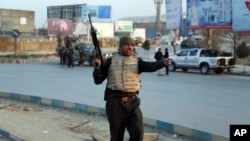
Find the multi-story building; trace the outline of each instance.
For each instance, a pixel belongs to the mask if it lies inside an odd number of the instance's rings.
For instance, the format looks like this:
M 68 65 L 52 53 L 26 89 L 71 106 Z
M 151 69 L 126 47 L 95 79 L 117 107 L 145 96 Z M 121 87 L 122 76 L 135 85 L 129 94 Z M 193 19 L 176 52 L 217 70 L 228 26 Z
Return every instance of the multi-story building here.
M 77 4 L 75 5 L 69 5 L 53 6 L 48 6 L 47 9 L 47 16 L 48 20 L 49 18 L 62 19 L 73 20 L 75 18 L 82 18 L 83 12 L 83 7 L 87 4 Z
M 111 22 L 111 6 L 103 5 L 105 6 L 98 6 L 100 5 L 95 6 L 83 4 L 76 4 L 74 5 L 70 5 L 52 6 L 48 6 L 47 9 L 48 29 L 48 36 L 55 36 L 60 35 L 64 36 L 73 34 L 79 36 L 77 35 L 82 35 L 87 36 L 89 27 L 88 22 L 88 16 L 90 13 L 92 21 L 96 23 Z

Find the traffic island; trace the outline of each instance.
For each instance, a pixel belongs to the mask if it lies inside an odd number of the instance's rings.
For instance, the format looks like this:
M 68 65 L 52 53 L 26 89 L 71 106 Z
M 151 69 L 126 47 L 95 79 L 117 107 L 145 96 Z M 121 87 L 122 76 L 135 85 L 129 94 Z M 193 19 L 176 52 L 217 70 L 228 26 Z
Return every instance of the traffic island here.
M 32 124 L 31 120 L 34 120 L 36 116 L 40 119 L 33 121 L 32 127 L 33 127 L 31 131 L 34 132 L 35 130 L 35 124 L 42 123 L 42 125 L 50 125 L 51 128 L 43 127 L 33 134 L 41 134 L 47 137 L 48 136 L 53 133 L 52 127 L 57 128 L 54 130 L 59 130 L 58 127 L 64 127 L 61 129 L 71 129 L 77 127 L 81 127 L 77 125 L 83 125 L 82 129 L 97 129 L 94 131 L 99 131 L 102 127 L 105 130 L 100 133 L 105 133 L 103 137 L 108 138 L 108 126 L 105 117 L 105 109 L 97 107 L 79 103 L 75 103 L 54 99 L 45 98 L 36 96 L 32 96 L 20 94 L 12 93 L 0 92 L 0 99 L 2 98 L 5 100 L 1 100 L 3 105 L 0 107 L 4 107 L 7 105 L 9 109 L 17 113 L 14 119 L 11 118 L 6 118 L 6 121 L 10 119 L 14 120 L 19 123 L 16 124 L 24 124 L 24 121 L 16 120 L 15 119 L 18 116 L 25 116 L 28 124 Z M 183 139 L 183 141 L 192 140 L 215 141 L 228 141 L 229 139 L 225 137 L 220 136 L 210 133 L 177 125 L 170 123 L 144 117 L 143 121 L 144 121 L 145 132 L 149 133 L 149 128 L 151 132 L 150 134 L 145 134 L 145 138 L 149 139 L 158 140 L 159 135 L 161 139 L 164 136 L 164 139 L 168 138 L 168 137 L 162 134 L 161 133 L 173 135 L 170 138 L 174 138 Z M 0 135 L 10 137 L 10 131 L 5 130 L 0 127 Z M 16 103 L 19 101 L 24 101 L 25 106 L 18 106 L 18 104 L 14 105 L 10 105 L 10 103 Z M 69 118 L 77 117 L 79 116 L 73 116 L 73 114 L 80 114 L 79 118 L 76 122 L 72 122 L 75 120 L 69 120 Z M 85 113 L 91 120 L 91 124 L 89 125 L 88 119 L 84 118 L 84 122 L 81 116 Z M 100 124 L 102 121 L 102 125 L 97 128 L 93 128 L 93 123 L 96 123 Z M 59 122 L 57 126 L 52 126 L 46 122 L 50 122 L 51 119 L 55 125 L 58 121 Z M 25 130 L 21 130 L 24 132 L 20 135 L 15 132 L 15 137 L 20 136 L 24 136 Z M 34 105 L 30 106 L 26 106 L 28 104 L 32 104 L 32 103 L 40 105 L 36 109 Z M 53 117 L 49 118 L 48 113 L 45 113 L 43 119 L 43 112 L 47 112 L 48 110 Z M 15 100 L 15 102 L 5 103 L 9 99 Z M 67 120 L 63 120 L 62 116 L 67 116 Z M 60 116 L 58 117 L 54 116 L 57 112 Z M 25 141 L 19 138 L 15 141 Z M 62 132 L 68 133 L 68 131 L 62 130 Z M 5 108 L 0 111 L 4 113 Z M 98 133 L 90 131 L 88 133 Z M 52 137 L 56 137 L 56 132 Z M 27 116 L 28 114 L 32 114 L 32 116 Z M 92 128 L 86 128 L 87 125 Z M 63 135 L 59 134 L 58 138 Z M 26 128 L 30 129 L 30 125 Z M 51 110 L 56 107 L 56 110 Z M 27 125 L 23 125 L 22 128 L 23 128 Z M 40 122 L 34 122 L 38 120 Z M 37 126 L 41 128 L 41 125 Z M 27 134 L 31 134 L 28 131 Z M 23 117 L 19 119 L 24 119 Z M 65 137 L 70 137 L 69 135 Z M 96 122 L 93 120 L 97 120 Z M 28 108 L 21 108 L 26 107 Z M 4 117 L 1 118 L 4 119 Z M 4 120 L 1 121 L 4 122 Z

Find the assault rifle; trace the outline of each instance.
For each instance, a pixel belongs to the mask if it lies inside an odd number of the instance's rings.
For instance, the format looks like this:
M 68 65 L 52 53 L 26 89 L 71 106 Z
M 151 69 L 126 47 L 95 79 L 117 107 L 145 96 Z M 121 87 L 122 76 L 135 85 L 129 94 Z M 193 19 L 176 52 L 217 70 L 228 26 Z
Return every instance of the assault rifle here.
M 93 26 L 92 23 L 91 19 L 91 15 L 89 14 L 88 14 L 90 26 L 91 33 L 93 44 L 95 48 L 95 55 L 94 53 L 95 56 L 93 57 L 99 58 L 101 61 L 101 66 L 100 67 L 102 71 L 103 69 L 103 63 L 104 63 L 101 50 L 99 45 L 98 40 L 96 35 L 96 31 Z

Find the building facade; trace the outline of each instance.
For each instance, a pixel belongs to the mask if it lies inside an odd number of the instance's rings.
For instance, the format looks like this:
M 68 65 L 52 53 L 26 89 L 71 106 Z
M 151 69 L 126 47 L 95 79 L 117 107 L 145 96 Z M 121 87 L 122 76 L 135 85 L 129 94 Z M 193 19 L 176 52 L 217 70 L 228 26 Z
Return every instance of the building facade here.
M 75 18 L 82 18 L 83 6 L 87 5 L 85 4 L 78 4 L 76 5 L 70 5 L 54 6 L 48 6 L 47 9 L 47 18 L 62 19 L 73 20 Z
M 22 33 L 34 33 L 35 31 L 35 12 L 33 11 L 20 10 L 6 9 L 0 9 L 0 33 L 8 33 L 12 31 L 13 29 L 17 29 L 18 30 Z

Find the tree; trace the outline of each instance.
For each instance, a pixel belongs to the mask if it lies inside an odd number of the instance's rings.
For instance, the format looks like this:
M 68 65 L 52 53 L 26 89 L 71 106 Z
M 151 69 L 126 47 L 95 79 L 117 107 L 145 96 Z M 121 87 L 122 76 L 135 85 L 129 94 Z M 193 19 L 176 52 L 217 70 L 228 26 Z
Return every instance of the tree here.
M 237 57 L 241 58 L 239 59 L 244 59 L 244 71 L 242 72 L 245 72 L 245 67 L 246 61 L 245 57 L 246 59 L 250 54 L 250 50 L 248 46 L 247 46 L 245 42 L 243 42 L 237 47 L 236 52 Z

